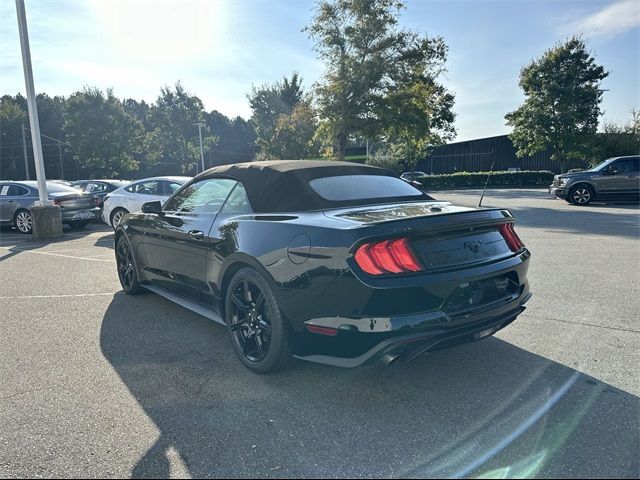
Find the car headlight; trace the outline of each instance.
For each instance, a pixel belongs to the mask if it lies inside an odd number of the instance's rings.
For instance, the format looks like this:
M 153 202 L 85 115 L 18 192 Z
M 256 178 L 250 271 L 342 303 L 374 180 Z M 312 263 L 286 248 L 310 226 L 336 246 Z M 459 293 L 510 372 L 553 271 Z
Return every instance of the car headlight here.
M 565 178 L 560 178 L 558 184 L 560 186 L 562 186 L 566 185 L 567 181 L 567 179 Z

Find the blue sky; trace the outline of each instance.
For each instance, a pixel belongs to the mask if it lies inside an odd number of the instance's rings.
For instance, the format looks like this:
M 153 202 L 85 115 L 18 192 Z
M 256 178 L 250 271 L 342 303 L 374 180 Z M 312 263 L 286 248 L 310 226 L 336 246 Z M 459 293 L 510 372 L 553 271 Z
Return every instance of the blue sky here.
M 324 67 L 315 57 L 312 43 L 301 30 L 311 18 L 315 2 L 304 0 L 179 0 L 151 1 L 129 0 L 26 0 L 36 91 L 67 95 L 87 85 L 114 89 L 116 95 L 154 101 L 161 86 L 181 80 L 187 90 L 199 96 L 208 110 L 216 109 L 227 115 L 250 116 L 246 96 L 252 86 L 274 81 L 295 70 L 300 72 L 308 88 L 321 76 Z M 504 124 L 504 114 L 516 108 L 524 100 L 517 82 L 520 68 L 548 48 L 575 33 L 582 33 L 596 57 L 611 73 L 604 83 L 604 120 L 627 122 L 630 108 L 640 108 L 640 0 L 596 1 L 560 1 L 408 0 L 401 22 L 404 26 L 429 35 L 443 37 L 450 48 L 448 72 L 443 81 L 456 95 L 458 141 L 510 132 Z M 24 92 L 14 0 L 0 0 L 0 95 Z

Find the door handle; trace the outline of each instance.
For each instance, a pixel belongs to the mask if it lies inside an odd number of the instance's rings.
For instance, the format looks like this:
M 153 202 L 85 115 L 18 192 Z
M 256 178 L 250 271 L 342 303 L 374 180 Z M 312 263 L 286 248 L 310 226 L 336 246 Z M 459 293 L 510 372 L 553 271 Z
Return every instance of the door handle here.
M 204 237 L 204 232 L 196 230 L 193 230 L 188 232 L 189 237 L 190 237 L 195 240 L 202 240 Z

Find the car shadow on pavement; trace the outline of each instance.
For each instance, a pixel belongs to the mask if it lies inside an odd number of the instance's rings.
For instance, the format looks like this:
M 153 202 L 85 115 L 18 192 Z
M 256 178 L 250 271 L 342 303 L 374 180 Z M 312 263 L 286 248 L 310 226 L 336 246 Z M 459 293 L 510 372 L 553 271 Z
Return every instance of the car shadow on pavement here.
M 435 353 L 408 364 L 385 367 L 378 365 L 346 370 L 300 362 L 285 372 L 267 376 L 253 375 L 236 360 L 224 328 L 154 295 L 130 296 L 116 295 L 103 318 L 100 341 L 103 354 L 160 432 L 158 439 L 131 469 L 132 478 L 169 477 L 175 451 L 192 477 L 455 477 L 468 476 L 513 477 L 637 477 L 640 472 L 638 439 L 640 399 L 636 396 L 496 338 Z

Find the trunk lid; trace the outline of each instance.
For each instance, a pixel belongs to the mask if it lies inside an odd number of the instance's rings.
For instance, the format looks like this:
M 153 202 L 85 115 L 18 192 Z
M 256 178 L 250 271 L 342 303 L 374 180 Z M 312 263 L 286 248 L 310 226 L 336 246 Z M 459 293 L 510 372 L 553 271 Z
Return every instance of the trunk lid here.
M 49 194 L 49 197 L 54 201 L 56 205 L 59 205 L 61 209 L 70 210 L 83 210 L 95 208 L 95 200 L 92 194 L 80 193 L 77 194 L 64 192 L 54 192 Z
M 362 234 L 362 238 L 356 243 L 355 248 L 364 243 L 369 243 L 396 237 L 407 237 L 414 253 L 424 267 L 424 273 L 454 270 L 501 260 L 514 254 L 500 230 L 500 226 L 508 222 L 513 222 L 513 217 L 508 211 L 499 209 L 477 209 L 453 205 L 447 202 L 422 202 L 362 207 L 323 212 L 328 217 L 352 223 Z

